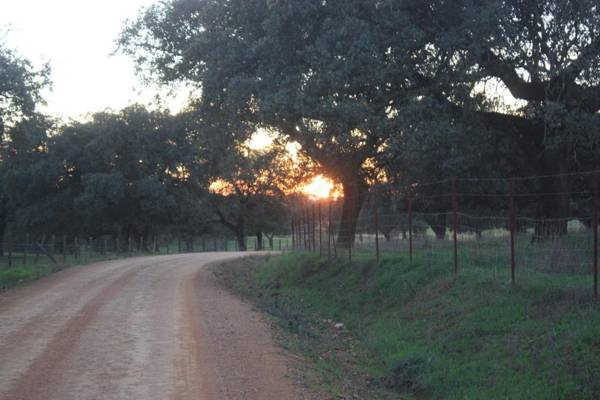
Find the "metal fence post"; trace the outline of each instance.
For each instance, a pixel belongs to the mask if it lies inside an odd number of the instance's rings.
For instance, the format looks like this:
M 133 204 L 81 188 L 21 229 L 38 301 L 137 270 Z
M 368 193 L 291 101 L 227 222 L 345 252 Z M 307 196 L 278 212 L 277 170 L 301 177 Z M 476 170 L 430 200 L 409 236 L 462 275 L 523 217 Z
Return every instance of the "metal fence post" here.
M 51 242 L 49 248 L 49 252 L 52 256 L 53 255 L 56 253 L 55 242 L 55 235 L 52 235 L 51 238 Z
M 298 232 L 298 246 L 299 250 L 301 250 L 305 249 L 305 245 L 307 244 L 305 242 L 304 231 L 303 212 L 302 208 L 299 213 L 298 220 L 298 224 L 297 228 Z
M 309 206 L 307 207 L 306 208 L 306 236 L 308 240 L 308 250 L 311 254 L 313 250 L 312 235 L 312 219 L 310 215 L 310 206 Z
M 67 259 L 67 236 L 65 235 L 63 235 L 63 263 L 65 263 L 66 265 Z
M 92 253 L 95 251 L 93 239 L 92 237 L 89 237 L 88 241 L 87 252 L 88 261 L 90 261 L 92 258 Z
M 593 292 L 594 299 L 598 297 L 598 208 L 599 204 L 598 191 L 598 179 L 597 175 L 593 175 L 593 215 L 592 219 L 593 239 Z
M 300 245 L 300 249 L 304 251 L 307 249 L 306 237 L 305 232 L 305 212 L 302 208 L 300 211 L 299 219 L 299 223 L 298 230 L 299 228 Z
M 452 197 L 453 219 L 453 236 L 454 258 L 454 270 L 455 274 L 458 273 L 458 241 L 457 237 L 458 223 L 458 214 L 457 216 L 458 202 L 456 188 L 456 179 L 452 179 Z
M 315 208 L 315 203 L 313 203 L 312 206 L 312 220 L 313 224 L 311 232 L 312 233 L 313 245 L 313 253 L 317 253 L 317 231 L 316 233 L 317 227 L 317 217 Z
M 310 221 L 308 208 L 305 208 L 304 213 L 304 222 L 303 227 L 304 225 L 304 232 L 305 250 L 310 251 L 310 242 L 309 231 Z
M 510 217 L 510 251 L 511 273 L 511 281 L 514 286 L 516 281 L 515 274 L 516 267 L 515 250 L 516 221 L 516 216 L 514 200 L 514 183 L 511 179 L 509 182 L 509 209 Z
M 297 213 L 296 222 L 296 229 L 297 233 L 296 238 L 297 239 L 296 248 L 301 251 L 303 249 L 303 245 L 302 220 L 302 210 L 301 210 Z
M 75 251 L 75 256 L 78 261 L 80 260 L 80 251 L 78 238 L 76 235 L 74 239 Z
M 328 258 L 331 258 L 331 249 L 332 229 L 332 207 L 331 200 L 329 200 L 328 205 L 328 222 L 327 227 L 328 245 L 327 249 L 328 253 Z
M 318 227 L 319 247 L 319 254 L 320 258 L 323 254 L 322 243 L 322 211 L 321 202 L 319 202 L 318 205 Z
M 295 216 L 295 221 L 294 219 L 295 227 L 295 245 L 294 250 L 301 250 L 302 243 L 300 229 L 301 220 L 299 216 L 298 211 Z
M 307 246 L 307 250 L 312 253 L 312 236 L 311 229 L 312 231 L 311 223 L 311 219 L 310 206 L 307 206 L 306 211 L 305 209 L 306 217 L 306 221 L 305 225 L 306 225 Z
M 8 267 L 11 268 L 12 266 L 12 235 L 10 235 L 8 241 Z
M 333 223 L 333 219 L 331 219 L 331 223 L 332 222 L 330 227 L 331 231 L 331 241 L 333 252 L 333 257 L 337 259 L 337 249 L 336 238 L 334 229 L 335 227 Z
M 379 216 L 378 205 L 376 199 L 374 201 L 375 216 L 374 214 L 375 232 L 375 248 L 376 262 L 379 263 L 380 259 L 379 237 Z
M 292 232 L 292 248 L 294 251 L 297 250 L 298 246 L 298 241 L 297 228 L 298 222 L 297 218 L 297 214 L 294 214 L 292 218 L 292 223 L 293 227 Z
M 316 237 L 316 208 L 314 202 L 312 205 L 312 228 L 311 232 L 312 234 L 313 248 L 313 252 L 316 253 L 317 252 Z
M 408 231 L 409 237 L 409 261 L 412 265 L 413 259 L 413 204 L 412 187 L 409 185 L 407 192 L 408 206 Z
M 350 265 L 352 261 L 352 249 L 355 239 L 355 235 L 351 236 L 350 234 L 353 232 L 349 231 L 347 234 L 348 238 L 349 238 L 348 245 L 348 257 Z
M 25 238 L 25 242 L 23 252 L 22 264 L 25 265 L 27 265 L 27 254 L 29 247 L 29 242 L 30 238 L 29 233 L 26 233 Z
M 297 236 L 296 234 L 297 242 L 297 246 L 296 246 L 298 250 L 302 250 L 303 248 L 303 244 L 302 223 L 302 210 L 300 210 L 297 215 L 296 222 L 296 226 Z
M 291 221 L 291 231 L 292 243 L 292 247 L 295 251 L 295 218 L 296 217 L 292 216 Z
M 352 261 L 352 248 L 353 240 L 350 240 L 348 244 L 348 260 L 350 264 Z

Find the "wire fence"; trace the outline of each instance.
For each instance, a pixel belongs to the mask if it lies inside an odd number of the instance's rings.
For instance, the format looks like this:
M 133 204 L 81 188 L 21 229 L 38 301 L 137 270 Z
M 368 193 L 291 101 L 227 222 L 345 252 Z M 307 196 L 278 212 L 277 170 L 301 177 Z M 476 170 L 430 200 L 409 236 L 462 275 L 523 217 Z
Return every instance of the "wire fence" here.
M 405 257 L 408 262 L 415 265 L 438 266 L 455 274 L 476 269 L 498 280 L 506 280 L 514 285 L 524 282 L 542 281 L 573 289 L 581 293 L 591 290 L 594 297 L 598 297 L 598 175 L 594 172 L 509 179 L 466 179 L 446 180 L 425 184 L 376 186 L 356 195 L 353 202 L 347 198 L 328 201 L 315 200 L 304 204 L 296 210 L 291 222 L 292 246 L 295 250 L 313 252 L 329 257 L 346 258 L 350 261 L 357 257 L 380 260 L 383 255 Z M 344 216 L 353 214 L 352 204 L 358 208 L 355 227 L 344 222 Z
M 243 248 L 232 236 L 210 234 L 198 236 L 181 235 L 171 233 L 139 236 L 107 235 L 94 238 L 71 236 L 46 236 L 30 239 L 29 235 L 5 235 L 0 253 L 0 267 L 11 267 L 47 263 L 54 265 L 78 264 L 97 260 L 142 255 L 246 250 L 303 251 L 317 253 L 324 257 L 352 260 L 363 259 L 402 258 L 411 265 L 454 274 L 476 272 L 486 274 L 494 280 L 510 282 L 515 285 L 527 282 L 554 284 L 582 293 L 591 290 L 594 297 L 598 297 L 598 173 L 594 172 L 515 178 L 511 179 L 477 178 L 454 179 L 407 185 L 378 185 L 331 200 L 291 199 L 289 219 L 285 226 L 276 226 L 272 232 L 246 237 Z
M 126 238 L 111 235 L 107 235 L 95 238 L 83 238 L 64 235 L 59 237 L 53 237 L 29 240 L 30 235 L 24 235 L 26 240 L 14 241 L 9 236 L 0 243 L 1 247 L 0 258 L 0 267 L 7 268 L 44 264 L 48 264 L 60 267 L 70 264 L 76 265 L 101 260 L 149 255 L 163 255 L 189 253 L 216 252 L 227 252 L 240 251 L 239 243 L 231 237 L 212 235 L 205 235 L 193 237 L 177 238 L 170 235 L 157 235 L 151 238 L 130 236 Z M 245 239 L 247 250 L 254 251 L 264 250 L 283 251 L 291 249 L 291 236 L 271 236 L 260 239 L 251 236 Z

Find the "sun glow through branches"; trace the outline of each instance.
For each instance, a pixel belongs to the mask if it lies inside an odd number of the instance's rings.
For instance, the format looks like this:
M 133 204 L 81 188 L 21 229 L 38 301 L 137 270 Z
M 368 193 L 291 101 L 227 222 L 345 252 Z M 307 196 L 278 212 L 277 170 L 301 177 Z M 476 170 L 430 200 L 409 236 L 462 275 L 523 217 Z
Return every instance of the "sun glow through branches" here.
M 326 199 L 330 198 L 335 199 L 341 197 L 342 195 L 340 188 L 330 179 L 322 175 L 318 175 L 311 180 L 306 183 L 300 188 L 300 192 L 304 194 L 310 198 L 314 200 Z

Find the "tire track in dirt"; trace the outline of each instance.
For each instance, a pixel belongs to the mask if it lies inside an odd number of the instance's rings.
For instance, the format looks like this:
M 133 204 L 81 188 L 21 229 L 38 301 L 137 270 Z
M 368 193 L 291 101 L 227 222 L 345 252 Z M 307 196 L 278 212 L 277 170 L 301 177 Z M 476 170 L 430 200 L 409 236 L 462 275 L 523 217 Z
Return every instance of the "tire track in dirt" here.
M 145 265 L 147 258 L 134 259 L 99 263 L 85 268 L 80 268 L 62 276 L 51 277 L 36 284 L 20 288 L 0 298 L 0 355 L 11 362 L 0 363 L 0 388 L 9 386 L 19 374 L 24 373 L 46 348 L 48 343 L 61 331 L 71 318 L 82 314 L 84 306 L 109 284 L 120 279 L 130 270 Z M 39 290 L 35 290 L 39 285 Z
M 88 324 L 97 314 L 104 303 L 126 286 L 138 271 L 134 270 L 128 272 L 103 290 L 87 303 L 78 315 L 74 316 L 64 328 L 54 336 L 51 342 L 47 344 L 45 351 L 33 362 L 24 375 L 15 383 L 14 388 L 1 398 L 8 400 L 28 400 L 45 396 L 51 397 L 51 391 L 58 386 L 63 378 L 61 371 L 61 362 L 68 354 Z
M 206 264 L 245 255 L 240 253 L 202 253 L 204 254 L 151 257 L 100 263 L 72 273 L 59 274 L 45 282 L 39 282 L 0 297 L 0 396 L 0 400 L 115 400 L 128 399 L 151 400 L 260 400 L 313 399 L 287 377 L 289 370 L 288 358 L 274 345 L 268 326 L 261 315 L 224 289 L 206 268 Z

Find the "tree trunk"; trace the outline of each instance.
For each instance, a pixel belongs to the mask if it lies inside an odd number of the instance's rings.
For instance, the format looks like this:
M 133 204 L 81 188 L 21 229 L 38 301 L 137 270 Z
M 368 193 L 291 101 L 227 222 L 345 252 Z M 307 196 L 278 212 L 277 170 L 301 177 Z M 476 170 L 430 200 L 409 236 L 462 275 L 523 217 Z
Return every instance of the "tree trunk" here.
M 186 251 L 187 253 L 191 253 L 194 251 L 193 246 L 193 240 L 194 242 L 193 236 L 190 236 L 185 238 L 185 243 Z
M 263 249 L 263 234 L 261 231 L 257 231 L 256 234 L 256 241 L 257 239 L 256 246 L 256 250 L 258 251 L 262 251 Z
M 368 187 L 366 183 L 360 176 L 357 175 L 351 178 L 348 178 L 342 181 L 343 192 L 344 194 L 342 209 L 342 213 L 338 231 L 338 246 L 342 248 L 347 248 L 353 245 L 355 239 L 357 224 L 357 220 L 365 199 Z
M 4 256 L 4 239 L 5 235 L 4 235 L 6 228 L 6 213 L 2 212 L 0 214 L 0 256 Z M 3 208 L 3 202 L 0 206 L 1 207 Z M 1 123 L 1 118 L 0 121 Z
M 238 246 L 238 250 L 241 251 L 245 251 L 248 249 L 247 248 L 244 231 L 243 229 L 239 230 L 235 230 L 234 232 Z
M 216 212 L 219 218 L 218 222 L 231 231 L 235 236 L 238 246 L 238 251 L 246 251 L 247 249 L 245 234 L 245 219 L 244 214 L 240 213 L 237 217 L 235 222 L 231 222 L 226 219 L 224 215 L 221 211 L 217 209 Z
M 142 234 L 140 238 L 141 242 L 141 251 L 146 253 L 150 252 L 151 244 L 151 227 L 147 226 L 145 226 L 142 230 Z
M 274 238 L 275 234 L 270 234 L 272 235 L 266 234 L 264 235 L 267 237 L 269 245 L 269 247 L 272 251 L 274 248 Z

